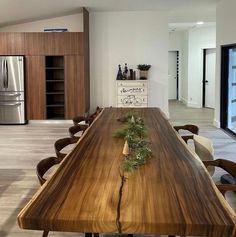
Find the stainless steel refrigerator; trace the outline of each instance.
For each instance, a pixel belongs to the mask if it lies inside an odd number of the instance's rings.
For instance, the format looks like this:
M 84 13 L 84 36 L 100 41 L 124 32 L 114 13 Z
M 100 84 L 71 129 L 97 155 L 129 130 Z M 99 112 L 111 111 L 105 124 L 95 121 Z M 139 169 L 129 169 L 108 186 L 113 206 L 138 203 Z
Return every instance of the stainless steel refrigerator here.
M 0 56 L 0 124 L 26 124 L 25 111 L 25 103 L 24 80 L 24 56 Z

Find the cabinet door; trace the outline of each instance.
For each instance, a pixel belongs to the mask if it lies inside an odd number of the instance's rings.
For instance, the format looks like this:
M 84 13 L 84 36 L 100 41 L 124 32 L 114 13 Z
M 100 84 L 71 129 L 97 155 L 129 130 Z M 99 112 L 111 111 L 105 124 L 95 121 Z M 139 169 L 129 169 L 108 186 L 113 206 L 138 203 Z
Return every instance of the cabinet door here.
M 65 57 L 65 115 L 66 119 L 71 119 L 76 116 L 85 114 L 85 89 L 84 78 L 83 67 L 84 63 L 83 58 L 82 56 L 77 56 L 70 55 L 66 56 Z
M 45 55 L 45 44 L 44 40 L 45 36 L 45 33 L 35 32 L 25 33 L 25 47 L 26 55 Z
M 82 37 L 83 33 L 79 32 L 35 32 L 31 33 L 25 33 L 25 45 L 26 55 L 73 55 L 77 54 L 82 55 L 83 53 L 83 39 Z
M 19 33 L 5 32 L 1 32 L 0 35 L 0 55 L 23 55 L 25 54 L 24 45 L 24 33 Z
M 27 56 L 26 59 L 26 91 L 27 113 L 27 118 L 30 119 L 44 119 L 46 118 L 45 113 L 45 62 L 45 57 L 43 56 Z
M 48 51 L 53 49 L 52 55 L 83 55 L 83 49 L 82 34 L 84 33 L 78 32 L 54 32 L 56 33 L 51 33 L 53 38 L 53 44 L 47 51 L 48 53 Z M 50 45 L 50 42 L 46 44 L 46 45 Z

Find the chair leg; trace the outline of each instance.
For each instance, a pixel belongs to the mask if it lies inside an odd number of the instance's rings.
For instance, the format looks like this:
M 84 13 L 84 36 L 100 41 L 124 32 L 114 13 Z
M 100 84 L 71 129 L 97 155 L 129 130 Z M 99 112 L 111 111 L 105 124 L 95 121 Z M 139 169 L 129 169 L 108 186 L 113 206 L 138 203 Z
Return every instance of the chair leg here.
M 92 233 L 85 233 L 85 237 L 92 237 Z
M 133 237 L 133 234 L 128 234 L 128 237 Z
M 49 232 L 50 231 L 43 231 L 43 233 L 42 237 L 47 237 Z
M 94 233 L 94 235 L 93 233 L 94 237 L 99 237 L 99 233 Z

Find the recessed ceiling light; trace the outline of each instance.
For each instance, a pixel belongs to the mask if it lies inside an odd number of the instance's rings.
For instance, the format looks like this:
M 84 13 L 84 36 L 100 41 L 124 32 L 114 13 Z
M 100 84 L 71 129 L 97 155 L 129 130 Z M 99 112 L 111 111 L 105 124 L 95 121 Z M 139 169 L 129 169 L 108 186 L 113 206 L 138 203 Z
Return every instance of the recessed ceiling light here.
M 198 20 L 197 25 L 203 25 L 205 23 L 203 21 L 199 21 Z

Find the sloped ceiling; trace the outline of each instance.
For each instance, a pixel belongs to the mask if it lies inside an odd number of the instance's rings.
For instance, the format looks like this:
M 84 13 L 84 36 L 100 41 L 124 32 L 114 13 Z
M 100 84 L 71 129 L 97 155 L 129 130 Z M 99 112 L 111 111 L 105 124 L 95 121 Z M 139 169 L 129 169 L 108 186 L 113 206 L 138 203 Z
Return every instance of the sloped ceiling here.
M 191 12 L 194 12 L 199 11 L 199 15 L 200 14 L 205 11 L 207 15 L 208 14 L 212 14 L 214 18 L 215 8 L 216 4 L 221 0 L 0 0 L 0 7 L 1 11 L 0 18 L 0 26 L 8 25 L 46 18 L 59 16 L 68 14 L 78 12 L 82 6 L 86 7 L 90 11 L 126 11 L 149 10 L 161 10 L 170 11 L 170 17 L 171 21 L 175 21 L 175 11 L 178 17 L 183 17 L 183 12 L 188 13 L 192 16 Z

